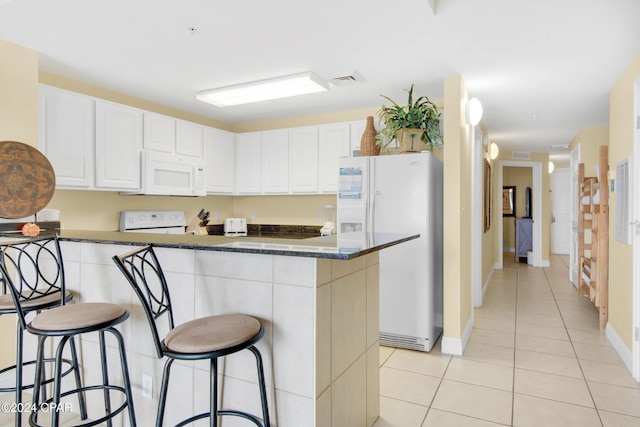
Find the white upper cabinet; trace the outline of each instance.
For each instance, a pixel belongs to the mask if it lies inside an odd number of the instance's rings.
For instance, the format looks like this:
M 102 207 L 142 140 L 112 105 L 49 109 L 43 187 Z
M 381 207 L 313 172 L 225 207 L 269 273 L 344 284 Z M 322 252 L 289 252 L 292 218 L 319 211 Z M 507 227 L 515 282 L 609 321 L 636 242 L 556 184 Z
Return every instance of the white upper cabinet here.
M 360 153 L 360 145 L 363 133 L 366 127 L 366 120 L 359 121 L 350 122 L 350 157 L 356 153 L 359 157 Z M 376 120 L 373 121 L 376 122 L 376 129 L 378 129 L 377 122 Z
M 288 135 L 289 133 L 287 129 L 279 129 L 281 130 L 265 131 L 261 134 L 261 143 L 262 190 L 264 194 L 287 194 L 289 191 L 289 144 Z
M 149 112 L 144 112 L 144 149 L 171 153 L 174 152 L 176 143 L 176 119 L 166 116 Z
M 94 100 L 90 97 L 42 85 L 39 88 L 39 148 L 52 164 L 56 175 L 56 188 L 89 188 L 93 186 L 94 178 L 94 143 L 95 139 L 94 128 Z
M 338 159 L 341 157 L 348 157 L 350 150 L 350 127 L 348 123 L 340 124 L 320 126 L 319 131 L 318 163 L 319 167 L 319 190 L 323 193 L 337 193 L 338 177 Z
M 236 135 L 236 194 L 261 194 L 262 190 L 261 183 L 261 132 L 250 132 L 248 133 L 241 133 Z
M 137 109 L 101 100 L 96 100 L 96 179 L 95 184 L 96 188 L 116 190 L 136 190 L 140 188 L 141 176 L 141 163 L 140 156 L 143 140 L 143 112 Z
M 204 144 L 206 165 L 207 192 L 213 194 L 231 194 L 234 192 L 235 178 L 235 136 L 233 133 L 213 128 L 206 127 L 204 131 L 204 136 L 205 140 Z
M 176 153 L 178 154 L 203 158 L 204 156 L 204 126 L 194 123 L 181 120 L 176 120 Z
M 305 127 L 303 128 L 294 128 L 289 131 L 290 177 L 290 191 L 293 193 L 318 193 L 318 127 Z

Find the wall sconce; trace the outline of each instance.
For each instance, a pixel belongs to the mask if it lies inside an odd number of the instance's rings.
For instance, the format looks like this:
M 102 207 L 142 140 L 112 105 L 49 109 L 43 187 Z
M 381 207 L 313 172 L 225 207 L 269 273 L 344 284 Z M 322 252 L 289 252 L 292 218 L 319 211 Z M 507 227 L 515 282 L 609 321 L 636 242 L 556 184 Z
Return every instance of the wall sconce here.
M 480 122 L 483 114 L 483 108 L 481 102 L 476 98 L 472 98 L 468 101 L 467 108 L 467 121 L 470 125 L 475 126 Z
M 549 174 L 553 173 L 553 172 L 555 168 L 555 166 L 553 162 L 551 161 L 549 161 L 548 166 L 548 172 Z
M 499 148 L 497 144 L 495 143 L 491 143 L 489 147 L 489 151 L 490 159 L 493 160 L 497 158 L 499 154 Z

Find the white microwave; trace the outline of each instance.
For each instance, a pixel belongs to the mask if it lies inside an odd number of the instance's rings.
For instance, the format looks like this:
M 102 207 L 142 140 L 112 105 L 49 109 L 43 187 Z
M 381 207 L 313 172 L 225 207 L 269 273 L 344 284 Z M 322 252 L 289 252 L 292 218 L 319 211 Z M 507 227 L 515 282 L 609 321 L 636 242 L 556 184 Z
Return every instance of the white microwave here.
M 203 159 L 166 153 L 144 150 L 142 154 L 142 188 L 138 194 L 153 195 L 194 196 L 206 196 L 205 163 Z

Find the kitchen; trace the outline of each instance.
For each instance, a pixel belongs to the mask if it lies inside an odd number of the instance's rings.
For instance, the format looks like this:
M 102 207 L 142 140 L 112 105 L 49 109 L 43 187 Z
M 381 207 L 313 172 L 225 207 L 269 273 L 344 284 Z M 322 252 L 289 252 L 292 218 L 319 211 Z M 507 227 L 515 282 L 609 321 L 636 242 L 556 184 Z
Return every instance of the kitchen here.
M 37 114 L 35 110 L 38 82 L 150 110 L 148 102 L 82 83 L 74 82 L 58 76 L 38 72 L 37 57 L 30 52 L 20 52 L 14 56 L 13 49 L 9 48 L 14 67 L 19 70 L 20 76 L 11 76 L 14 86 L 5 93 L 12 98 L 27 101 L 10 113 L 10 117 L 15 117 L 5 138 L 27 141 L 37 146 Z M 214 214 L 219 211 L 221 220 L 229 215 L 250 218 L 253 211 L 256 215 L 256 221 L 263 223 L 300 223 L 321 225 L 317 218 L 324 205 L 335 202 L 335 196 L 321 195 L 295 196 L 223 196 L 207 196 L 207 203 L 202 203 L 203 199 L 180 199 L 188 218 L 195 216 L 203 206 Z M 53 202 L 62 212 L 63 225 L 72 223 L 81 229 L 115 229 L 118 222 L 118 212 L 124 210 L 173 208 L 174 198 L 145 196 L 143 204 L 140 197 L 124 196 L 110 192 L 63 190 L 55 195 Z M 452 315 L 445 320 L 445 329 L 450 337 L 462 339 L 471 312 L 467 290 L 470 279 L 467 275 L 465 266 L 472 255 L 466 236 L 467 229 L 450 235 L 451 254 L 447 261 L 450 265 L 449 276 L 451 295 L 445 295 L 447 311 Z M 375 108 L 344 113 L 341 118 L 316 117 L 270 124 L 274 128 L 285 128 L 362 120 L 367 115 L 375 113 Z M 447 187 L 451 194 L 457 194 L 456 189 L 467 193 L 471 178 L 459 169 L 451 168 Z M 189 120 L 189 115 L 158 105 L 152 109 L 156 112 Z M 461 212 L 467 201 L 453 198 L 447 202 L 445 208 L 453 212 Z M 287 208 L 287 213 L 282 217 L 273 212 L 273 200 Z M 454 90 L 452 105 L 468 95 L 464 90 Z M 467 209 L 464 216 L 455 226 L 470 222 L 471 215 Z M 448 110 L 446 114 L 457 114 L 463 120 L 464 113 L 454 107 Z M 451 79 L 444 85 L 450 89 L 462 80 Z M 466 159 L 466 154 L 453 151 L 448 155 Z M 453 136 L 448 142 L 454 146 L 462 138 Z M 205 121 L 204 125 L 216 127 L 221 124 Z M 291 201 L 293 197 L 302 199 L 302 205 Z M 200 117 L 192 121 L 203 121 Z M 444 104 L 448 104 L 445 96 Z

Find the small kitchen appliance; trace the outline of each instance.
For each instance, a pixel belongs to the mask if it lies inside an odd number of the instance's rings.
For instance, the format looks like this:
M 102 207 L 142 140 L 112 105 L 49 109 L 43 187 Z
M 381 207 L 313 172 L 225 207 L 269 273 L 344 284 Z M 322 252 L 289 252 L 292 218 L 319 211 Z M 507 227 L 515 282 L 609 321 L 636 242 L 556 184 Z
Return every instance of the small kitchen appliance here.
M 186 223 L 184 211 L 121 211 L 120 222 L 120 232 L 127 232 L 150 233 L 161 234 L 185 234 L 185 229 Z
M 332 235 L 336 233 L 336 205 L 324 205 L 325 215 L 325 223 L 321 229 L 321 236 L 327 236 Z
M 224 235 L 229 237 L 238 236 L 247 236 L 247 223 L 246 218 L 226 218 L 224 221 Z

